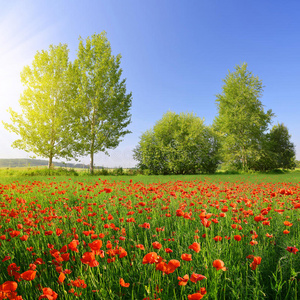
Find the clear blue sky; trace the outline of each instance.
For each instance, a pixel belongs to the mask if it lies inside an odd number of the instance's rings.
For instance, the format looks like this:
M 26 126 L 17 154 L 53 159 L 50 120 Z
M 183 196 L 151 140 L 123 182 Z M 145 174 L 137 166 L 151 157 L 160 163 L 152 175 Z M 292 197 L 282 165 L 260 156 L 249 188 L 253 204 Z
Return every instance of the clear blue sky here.
M 131 134 L 124 137 L 123 141 L 116 150 L 110 151 L 111 158 L 102 154 L 96 155 L 95 165 L 131 167 L 135 165 L 131 150 L 137 145 L 140 135 L 155 124 L 166 111 L 185 112 L 193 112 L 205 120 L 206 125 L 211 124 L 217 113 L 215 95 L 221 92 L 223 80 L 228 72 L 234 70 L 235 65 L 246 62 L 250 71 L 261 79 L 265 87 L 261 100 L 266 110 L 271 108 L 276 115 L 272 123 L 282 122 L 288 127 L 297 151 L 297 159 L 300 160 L 300 37 L 300 23 L 299 19 L 300 1 L 231 1 L 197 0 L 193 1 L 161 0 L 144 1 L 140 0 L 97 0 L 31 1 L 27 0 L 13 1 L 0 0 L 0 108 L 2 120 L 9 121 L 8 107 L 18 110 L 18 99 L 22 90 L 19 74 L 25 64 L 31 64 L 36 51 L 48 48 L 50 44 L 67 43 L 70 50 L 70 60 L 75 58 L 79 36 L 85 38 L 95 33 L 106 31 L 114 54 L 122 53 L 122 61 L 123 77 L 127 78 L 127 90 L 132 92 L 133 96 Z M 27 152 L 11 149 L 10 144 L 17 137 L 5 131 L 0 124 L 1 143 L 0 158 L 19 157 L 28 157 Z M 88 163 L 88 158 L 82 158 L 82 162 Z

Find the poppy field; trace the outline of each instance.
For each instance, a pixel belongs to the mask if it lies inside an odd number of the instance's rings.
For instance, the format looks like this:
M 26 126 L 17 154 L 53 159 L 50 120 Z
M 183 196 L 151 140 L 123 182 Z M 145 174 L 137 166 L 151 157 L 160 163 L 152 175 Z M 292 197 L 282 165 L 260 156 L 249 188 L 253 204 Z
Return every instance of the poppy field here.
M 300 261 L 298 252 L 300 237 L 300 180 L 291 182 L 251 181 L 239 179 L 227 181 L 225 176 L 220 180 L 190 178 L 177 176 L 168 181 L 148 182 L 142 178 L 125 178 L 115 180 L 102 178 L 59 177 L 44 178 L 37 180 L 11 180 L 0 185 L 0 299 L 122 299 L 155 300 L 182 299 L 193 300 L 208 299 L 300 299 Z

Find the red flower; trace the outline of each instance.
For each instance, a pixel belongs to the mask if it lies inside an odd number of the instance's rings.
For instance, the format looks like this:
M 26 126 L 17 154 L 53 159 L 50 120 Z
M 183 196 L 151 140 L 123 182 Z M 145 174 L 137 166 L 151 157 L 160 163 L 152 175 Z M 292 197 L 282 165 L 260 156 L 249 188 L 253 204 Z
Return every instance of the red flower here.
M 213 239 L 217 242 L 222 240 L 222 237 L 220 236 L 215 236 Z
M 188 295 L 188 300 L 199 300 L 203 298 L 203 295 L 200 293 L 193 293 L 195 294 Z
M 56 235 L 59 236 L 62 234 L 63 230 L 58 228 L 56 230 Z
M 201 249 L 200 246 L 200 244 L 196 242 L 193 243 L 193 244 L 188 247 L 188 249 L 192 249 L 193 250 L 197 253 L 199 253 Z
M 295 246 L 293 247 L 287 247 L 286 250 L 291 253 L 295 254 L 299 251 Z
M 149 252 L 151 253 L 146 254 L 143 259 L 143 262 L 141 263 L 146 264 L 150 264 L 157 263 L 158 261 L 158 257 L 157 253 L 153 252 Z
M 12 281 L 8 281 L 4 282 L 4 283 L 0 285 L 0 291 L 7 292 L 13 292 L 17 289 L 17 285 L 18 286 L 16 282 Z
M 165 251 L 167 253 L 172 253 L 174 251 L 169 248 L 166 248 Z
M 94 242 L 88 244 L 91 250 L 96 251 L 100 250 L 100 249 L 102 246 L 102 240 L 97 240 L 93 241 Z
M 178 276 L 179 283 L 177 284 L 180 286 L 185 286 L 187 283 L 189 279 L 189 275 L 185 274 L 183 278 Z
M 61 285 L 62 284 L 65 278 L 66 277 L 64 273 L 60 273 L 59 278 L 58 276 L 58 281 Z
M 190 281 L 194 282 L 192 283 L 197 283 L 197 282 L 202 280 L 205 279 L 206 279 L 206 277 L 200 274 L 193 273 L 191 276 Z
M 56 300 L 58 296 L 59 295 L 50 288 L 43 288 L 43 295 L 42 295 L 37 299 L 39 300 L 41 299 Z
M 121 277 L 119 281 L 121 286 L 124 287 L 129 287 L 130 285 L 130 283 L 125 283 L 124 279 L 122 278 Z
M 250 265 L 251 269 L 254 270 L 258 267 L 257 266 L 261 263 L 261 257 L 255 257 L 254 255 L 253 260 L 253 261 Z
M 136 245 L 136 247 L 142 249 L 140 250 L 145 250 L 144 245 L 140 244 Z
M 24 236 L 20 237 L 20 240 L 23 241 L 27 241 L 29 237 L 28 235 L 22 235 Z
M 226 268 L 223 261 L 219 259 L 215 260 L 213 263 L 213 267 L 215 267 L 217 271 L 220 270 L 226 271 Z
M 78 240 L 74 240 L 68 244 L 68 247 L 71 251 L 78 252 L 80 251 L 77 249 L 78 244 L 79 246 L 79 242 Z
M 206 219 L 207 218 L 201 218 L 201 222 L 203 225 L 203 226 L 207 228 L 211 225 L 211 221 Z
M 162 246 L 159 242 L 155 241 L 157 242 L 153 242 L 152 245 L 154 249 L 161 249 Z
M 36 271 L 30 270 L 28 270 L 21 274 L 21 278 L 24 280 L 29 281 L 35 280 L 34 279 L 36 275 Z
M 181 259 L 187 261 L 191 261 L 192 259 L 192 255 L 191 254 L 187 254 L 185 253 L 181 255 Z
M 99 265 L 99 262 L 95 260 L 95 256 L 94 252 L 85 252 L 80 260 L 83 262 L 81 263 L 87 264 L 91 267 L 95 267 Z
M 239 235 L 235 235 L 234 238 L 236 241 L 241 241 L 241 238 L 243 238 Z
M 168 268 L 171 270 L 173 270 L 172 273 L 176 268 L 180 267 L 180 262 L 178 260 L 174 259 L 170 260 L 168 264 Z

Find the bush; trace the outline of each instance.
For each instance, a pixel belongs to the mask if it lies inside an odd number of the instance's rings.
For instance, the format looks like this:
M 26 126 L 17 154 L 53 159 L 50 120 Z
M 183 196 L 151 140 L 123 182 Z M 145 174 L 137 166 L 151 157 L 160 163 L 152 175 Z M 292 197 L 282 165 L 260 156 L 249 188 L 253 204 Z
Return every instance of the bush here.
M 203 120 L 193 114 L 178 114 L 171 112 L 167 112 L 160 121 L 157 122 L 153 128 L 145 132 L 141 137 L 139 144 L 134 150 L 134 158 L 139 162 L 138 167 L 142 170 L 148 169 L 150 174 L 164 174 L 184 174 L 207 173 L 214 173 L 218 167 L 219 161 L 218 151 L 219 147 L 218 139 L 216 133 L 209 127 L 205 126 Z

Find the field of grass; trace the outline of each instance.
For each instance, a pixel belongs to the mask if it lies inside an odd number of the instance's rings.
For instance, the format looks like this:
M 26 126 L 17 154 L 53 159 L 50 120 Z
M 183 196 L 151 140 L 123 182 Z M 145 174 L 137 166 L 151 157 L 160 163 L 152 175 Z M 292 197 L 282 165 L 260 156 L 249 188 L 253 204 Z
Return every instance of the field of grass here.
M 147 300 L 162 299 L 298 299 L 300 294 L 300 260 L 298 251 L 300 236 L 300 173 L 296 171 L 284 174 L 233 174 L 170 176 L 106 176 L 100 177 L 78 176 L 0 177 L 0 271 L 0 299 L 33 299 L 143 299 Z

